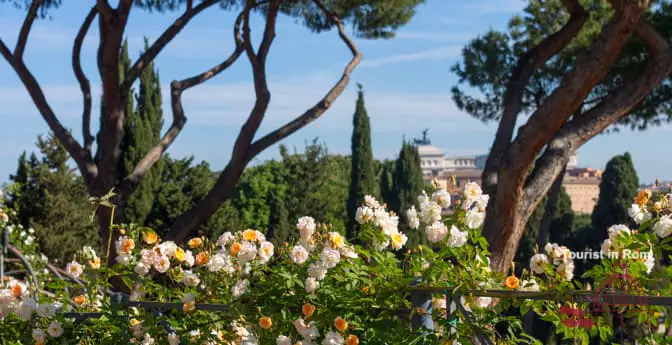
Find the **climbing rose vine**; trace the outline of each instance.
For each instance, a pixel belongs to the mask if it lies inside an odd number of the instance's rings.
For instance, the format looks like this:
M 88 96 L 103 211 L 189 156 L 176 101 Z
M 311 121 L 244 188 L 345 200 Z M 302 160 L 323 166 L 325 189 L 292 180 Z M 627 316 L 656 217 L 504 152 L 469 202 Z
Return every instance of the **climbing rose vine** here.
M 635 312 L 614 309 L 596 313 L 589 304 L 518 298 L 489 298 L 485 290 L 514 291 L 570 296 L 573 291 L 601 287 L 616 274 L 626 275 L 637 283 L 617 287 L 630 294 L 672 294 L 668 277 L 672 271 L 657 261 L 672 249 L 672 195 L 653 196 L 646 190 L 638 195 L 628 213 L 639 229 L 614 224 L 600 249 L 606 255 L 581 277 L 575 277 L 576 264 L 569 248 L 552 242 L 536 250 L 529 263 L 519 263 L 504 275 L 491 270 L 487 243 L 480 233 L 488 200 L 477 184 L 469 183 L 459 197 L 439 188 L 430 194 L 422 193 L 408 210 L 403 210 L 407 224 L 400 224 L 400 217 L 370 195 L 365 197 L 355 216 L 360 232 L 355 245 L 342 237 L 345 232 L 306 215 L 297 219 L 295 240 L 276 247 L 262 233 L 254 229 L 226 232 L 217 238 L 194 237 L 182 245 L 162 240 L 153 229 L 131 225 L 114 225 L 118 238 L 102 251 L 86 246 L 67 263 L 57 266 L 40 254 L 34 232 L 12 224 L 12 215 L 0 211 L 0 224 L 9 230 L 10 243 L 22 251 L 36 274 L 37 282 L 13 260 L 6 263 L 7 278 L 0 283 L 0 332 L 3 344 L 234 344 L 247 345 L 472 344 L 478 332 L 496 340 L 498 344 L 542 344 L 522 331 L 521 315 L 533 312 L 552 325 L 562 338 L 588 343 L 590 336 L 608 340 L 630 324 L 617 322 L 616 314 L 637 321 L 638 332 L 630 332 L 638 344 L 669 344 L 672 339 L 659 331 L 661 317 L 669 317 L 661 307 L 638 308 Z M 411 305 L 411 293 L 430 286 L 460 298 L 447 300 L 444 294 L 429 295 L 431 310 Z M 114 290 L 125 290 L 127 300 L 174 303 L 176 307 L 160 312 L 114 302 L 121 297 Z M 583 310 L 591 317 L 591 327 L 576 327 L 566 321 L 566 309 Z M 434 320 L 434 331 L 413 328 L 411 319 L 428 314 Z M 637 259 L 623 260 L 624 251 L 637 251 L 649 254 Z M 409 235 L 414 232 L 421 244 L 408 248 Z M 94 318 L 78 319 L 81 313 L 98 313 Z M 117 263 L 109 268 L 104 263 L 113 256 Z

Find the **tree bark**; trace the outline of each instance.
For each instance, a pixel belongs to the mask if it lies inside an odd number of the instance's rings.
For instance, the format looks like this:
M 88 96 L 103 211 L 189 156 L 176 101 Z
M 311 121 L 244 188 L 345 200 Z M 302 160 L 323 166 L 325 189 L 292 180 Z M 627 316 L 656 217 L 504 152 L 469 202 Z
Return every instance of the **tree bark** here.
M 601 81 L 618 57 L 623 47 L 639 24 L 641 15 L 647 10 L 649 2 L 613 2 L 615 12 L 598 37 L 584 54 L 579 55 L 574 69 L 565 75 L 559 86 L 547 97 L 519 130 L 515 139 L 510 143 L 506 143 L 505 153 L 502 158 L 498 172 L 496 198 L 488 216 L 485 225 L 492 252 L 491 265 L 493 269 L 502 272 L 507 271 L 515 254 L 527 220 L 536 206 L 569 159 L 569 155 L 577 149 L 574 142 L 561 142 L 557 146 L 553 145 L 552 140 L 582 104 L 595 85 Z M 529 189 L 528 175 L 534 165 L 535 160 L 545 145 L 547 152 L 561 151 L 560 168 L 551 169 L 552 173 L 545 177 L 536 190 Z M 529 198 L 530 193 L 535 193 L 534 197 Z
M 565 48 L 579 32 L 588 18 L 588 12 L 575 0 L 564 0 L 563 4 L 571 15 L 567 24 L 557 32 L 544 39 L 541 43 L 521 56 L 508 82 L 503 102 L 503 110 L 496 133 L 495 139 L 487 159 L 482 176 L 483 191 L 491 197 L 486 214 L 493 214 L 496 201 L 497 174 L 500 167 L 502 158 L 512 138 L 516 122 L 521 109 L 524 90 L 535 71 L 543 66 L 546 62 Z M 484 229 L 484 236 L 495 236 L 498 229 L 497 219 L 493 217 Z

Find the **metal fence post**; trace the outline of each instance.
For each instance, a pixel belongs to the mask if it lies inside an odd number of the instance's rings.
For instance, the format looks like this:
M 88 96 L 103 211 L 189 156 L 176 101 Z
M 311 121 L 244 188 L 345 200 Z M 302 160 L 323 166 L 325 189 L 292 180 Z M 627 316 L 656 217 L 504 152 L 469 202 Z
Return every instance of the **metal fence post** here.
M 422 327 L 428 330 L 434 330 L 434 325 L 432 317 L 432 293 L 418 290 L 411 290 L 410 294 L 413 311 L 411 322 L 414 329 L 418 329 Z M 416 279 L 411 286 L 417 286 L 421 281 L 420 279 Z

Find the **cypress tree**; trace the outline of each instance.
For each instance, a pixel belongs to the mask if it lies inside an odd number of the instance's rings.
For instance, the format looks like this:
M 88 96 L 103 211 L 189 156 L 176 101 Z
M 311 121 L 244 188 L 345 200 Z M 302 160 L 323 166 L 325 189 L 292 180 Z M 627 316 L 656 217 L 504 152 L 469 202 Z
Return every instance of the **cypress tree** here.
M 267 236 L 272 242 L 276 248 L 280 248 L 286 242 L 291 241 L 293 233 L 294 235 L 293 229 L 289 221 L 289 214 L 282 196 L 277 193 L 273 193 L 270 200 L 271 210 L 269 220 L 269 225 L 267 233 Z
M 348 215 L 347 236 L 350 240 L 357 236 L 357 225 L 355 221 L 355 213 L 357 208 L 362 201 L 365 195 L 376 195 L 376 187 L 371 140 L 370 125 L 364 101 L 364 92 L 361 84 L 358 84 L 358 98 L 356 104 L 356 108 L 353 119 L 353 132 L 351 140 L 351 181 L 347 206 Z
M 127 108 L 124 137 L 122 143 L 123 154 L 120 162 L 122 166 L 120 172 L 124 177 L 131 173 L 133 168 L 143 157 L 160 139 L 162 124 L 162 104 L 160 85 L 158 74 L 154 67 L 153 63 L 150 63 L 140 76 L 140 83 L 139 90 L 136 96 L 137 108 L 133 112 L 133 99 L 129 98 L 127 104 Z M 163 161 L 161 160 L 149 170 L 137 188 L 129 197 L 124 206 L 125 222 L 144 224 L 151 211 L 156 192 L 159 186 Z M 121 61 L 122 71 L 127 71 L 130 65 L 128 54 L 127 44 L 123 45 Z M 145 49 L 148 49 L 148 42 L 145 38 Z
M 613 157 L 607 164 L 600 185 L 599 199 L 592 214 L 592 223 L 593 227 L 601 236 L 594 236 L 596 241 L 603 240 L 606 236 L 606 229 L 612 225 L 619 224 L 628 224 L 629 220 L 627 212 L 633 201 L 638 191 L 639 181 L 630 154 L 626 152 L 625 154 Z
M 393 185 L 394 193 L 390 207 L 400 216 L 400 229 L 405 230 L 407 223 L 405 212 L 410 206 L 415 204 L 417 197 L 422 193 L 424 186 L 423 175 L 420 163 L 420 158 L 416 146 L 404 140 L 398 159 L 396 161 L 393 176 Z M 420 231 L 407 231 L 408 239 L 408 246 L 411 247 L 424 242 L 424 236 L 420 236 Z
M 393 179 L 394 172 L 395 162 L 394 160 L 386 160 L 382 162 L 382 166 L 379 178 L 379 184 L 380 196 L 382 201 L 388 203 L 392 203 L 395 198 Z

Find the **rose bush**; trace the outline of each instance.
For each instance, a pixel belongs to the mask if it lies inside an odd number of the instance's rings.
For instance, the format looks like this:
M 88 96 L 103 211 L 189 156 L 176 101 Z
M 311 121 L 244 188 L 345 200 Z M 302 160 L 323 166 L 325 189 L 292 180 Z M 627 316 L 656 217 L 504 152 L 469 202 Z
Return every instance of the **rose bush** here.
M 12 262 L 7 263 L 15 274 L 0 284 L 0 333 L 3 344 L 246 344 L 308 345 L 407 344 L 472 344 L 477 331 L 497 340 L 497 344 L 541 343 L 522 332 L 521 317 L 510 312 L 514 307 L 524 316 L 529 310 L 555 325 L 559 335 L 586 343 L 592 335 L 608 340 L 621 325 L 614 316 L 622 314 L 637 321 L 642 334 L 637 335 L 638 344 L 670 344 L 670 338 L 656 331 L 663 308 L 653 307 L 643 310 L 592 312 L 594 327 L 578 328 L 564 322 L 563 308 L 586 307 L 554 301 L 480 296 L 485 289 L 534 292 L 547 291 L 558 297 L 569 296 L 572 291 L 587 288 L 574 278 L 574 263 L 569 248 L 551 243 L 533 256 L 528 269 L 506 275 L 490 271 L 487 242 L 480 234 L 488 199 L 476 184 L 467 184 L 462 199 L 453 201 L 446 189 L 418 196 L 417 203 L 405 212 L 409 230 L 422 232 L 426 245 L 406 249 L 407 235 L 400 230 L 399 217 L 373 198 L 367 196 L 355 214 L 361 230 L 356 246 L 344 239 L 343 231 L 304 215 L 297 221 L 298 242 L 275 247 L 261 232 L 251 229 L 225 233 L 216 239 L 194 238 L 183 245 L 161 240 L 152 229 L 130 225 L 115 225 L 119 238 L 101 254 L 86 246 L 60 272 L 48 266 L 29 230 L 13 227 L 9 216 L 0 213 L 0 223 L 10 228 L 11 242 L 26 254 L 38 275 L 38 286 Z M 585 275 L 597 288 L 616 273 L 629 275 L 637 284 L 618 287 L 633 294 L 672 293 L 667 277 L 672 271 L 655 263 L 670 249 L 672 202 L 670 195 L 654 200 L 644 191 L 630 210 L 631 217 L 640 224 L 638 231 L 621 224 L 612 227 L 602 249 L 606 253 L 622 253 L 627 250 L 651 253 L 646 258 L 627 260 L 609 254 Z M 427 312 L 410 305 L 411 285 L 436 287 L 461 298 L 458 304 L 448 303 L 444 295 L 434 295 L 432 313 L 436 330 L 427 333 L 411 327 L 412 316 Z M 110 280 L 126 285 L 132 301 L 177 302 L 179 307 L 162 313 L 113 303 Z M 79 321 L 73 313 L 100 313 L 94 317 Z M 226 306 L 215 312 L 198 307 L 211 304 Z M 111 267 L 102 264 L 112 254 L 118 263 Z M 454 314 L 457 318 L 446 318 L 446 313 Z

